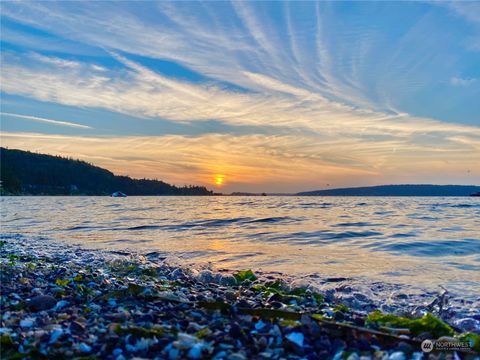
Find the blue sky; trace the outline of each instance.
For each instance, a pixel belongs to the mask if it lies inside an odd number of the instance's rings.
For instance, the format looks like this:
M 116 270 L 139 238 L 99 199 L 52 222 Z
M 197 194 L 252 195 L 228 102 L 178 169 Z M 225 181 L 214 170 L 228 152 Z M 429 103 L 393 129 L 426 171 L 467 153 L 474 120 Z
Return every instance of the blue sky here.
M 220 174 L 224 180 L 219 191 L 297 191 L 327 187 L 395 183 L 480 183 L 480 2 L 93 2 L 3 2 L 1 13 L 1 115 L 2 145 L 82 158 L 121 174 L 159 178 L 176 184 L 199 183 L 212 187 Z

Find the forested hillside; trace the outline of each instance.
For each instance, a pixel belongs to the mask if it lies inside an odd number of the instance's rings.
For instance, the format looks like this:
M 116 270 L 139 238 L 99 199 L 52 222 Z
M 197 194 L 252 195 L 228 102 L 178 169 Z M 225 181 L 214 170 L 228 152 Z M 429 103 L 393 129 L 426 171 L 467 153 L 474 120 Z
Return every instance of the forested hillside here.
M 116 191 L 121 191 L 129 195 L 212 195 L 212 192 L 203 187 L 195 186 L 177 187 L 158 180 L 142 179 L 135 179 L 125 176 L 117 176 L 107 170 L 82 161 L 56 156 L 34 153 L 26 151 L 0 148 L 2 194 L 47 195 L 108 195 Z

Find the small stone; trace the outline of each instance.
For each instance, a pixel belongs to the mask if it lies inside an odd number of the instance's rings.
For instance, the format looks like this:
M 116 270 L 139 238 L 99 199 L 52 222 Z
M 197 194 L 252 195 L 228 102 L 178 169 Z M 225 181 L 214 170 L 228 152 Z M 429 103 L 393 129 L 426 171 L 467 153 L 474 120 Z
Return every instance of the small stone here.
M 193 359 L 200 359 L 202 354 L 203 346 L 205 346 L 201 343 L 197 343 L 190 349 L 187 355 L 188 358 Z
M 255 329 L 258 330 L 264 329 L 263 328 L 267 325 L 261 320 L 259 320 L 255 325 Z
M 69 302 L 64 300 L 62 300 L 57 302 L 54 308 L 55 311 L 57 311 L 63 308 L 69 304 Z
M 461 320 L 455 322 L 455 325 L 461 329 L 465 332 L 474 332 L 479 331 L 480 327 L 480 321 L 473 318 L 466 318 L 462 319 L 459 319 Z
M 400 351 L 398 351 L 391 354 L 388 359 L 391 360 L 406 360 L 406 357 L 404 353 Z
M 170 360 L 175 360 L 179 358 L 180 353 L 179 349 L 175 348 L 171 348 L 168 354 L 168 356 Z
M 212 271 L 208 270 L 204 270 L 200 272 L 198 276 L 199 281 L 200 281 L 204 283 L 211 283 L 216 282 L 216 277 L 215 275 Z
M 70 330 L 72 333 L 79 334 L 83 333 L 85 330 L 85 326 L 80 323 L 76 321 L 73 321 L 70 325 Z
M 222 285 L 226 286 L 230 286 L 235 285 L 237 281 L 234 276 L 230 274 L 225 274 L 227 275 L 222 275 L 219 279 L 219 283 Z
M 238 353 L 232 353 L 228 358 L 228 360 L 244 360 L 246 359 L 244 355 L 243 354 L 236 352 Z
M 245 336 L 242 329 L 238 324 L 234 323 L 233 323 L 230 328 L 229 333 L 230 336 L 235 339 L 243 340 L 245 337 Z
M 403 342 L 399 342 L 396 349 L 397 350 L 400 352 L 406 353 L 408 354 L 412 352 L 413 350 L 411 345 L 406 342 L 402 341 Z
M 29 328 L 33 326 L 33 321 L 29 319 L 25 319 L 20 321 L 20 326 L 24 328 Z
M 50 336 L 49 343 L 50 344 L 52 344 L 56 342 L 64 332 L 63 331 L 61 328 L 58 328 L 53 330 Z
M 56 299 L 51 296 L 45 295 L 40 295 L 33 297 L 28 303 L 29 308 L 30 308 L 35 311 L 41 311 L 48 310 L 54 307 L 57 303 Z
M 86 353 L 90 353 L 92 349 L 91 346 L 88 345 L 84 343 L 81 343 L 78 348 L 80 352 Z
M 286 336 L 287 340 L 288 340 L 293 343 L 300 347 L 303 347 L 304 337 L 303 333 L 297 332 L 292 332 Z
M 197 341 L 197 338 L 191 335 L 184 333 L 180 333 L 176 336 L 178 336 L 178 340 L 174 342 L 173 346 L 179 349 L 189 349 L 195 345 Z
M 126 321 L 129 317 L 129 313 L 125 312 L 121 312 L 117 313 L 113 313 L 105 314 L 105 318 L 115 322 L 122 322 Z
M 268 341 L 266 337 L 264 336 L 262 336 L 257 342 L 257 346 L 262 349 L 266 348 L 268 345 Z
M 218 352 L 212 359 L 213 360 L 219 360 L 225 358 L 227 354 L 226 352 L 222 350 L 223 351 Z
M 417 337 L 416 336 L 417 340 L 424 341 L 422 340 L 432 339 L 433 337 L 433 335 L 429 332 L 424 332 L 420 333 Z

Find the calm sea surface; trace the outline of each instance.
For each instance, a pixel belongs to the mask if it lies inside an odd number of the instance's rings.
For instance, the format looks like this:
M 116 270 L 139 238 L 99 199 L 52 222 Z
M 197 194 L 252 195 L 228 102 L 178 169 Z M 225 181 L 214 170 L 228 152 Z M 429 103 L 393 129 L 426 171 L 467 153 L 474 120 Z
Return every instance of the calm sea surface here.
M 121 198 L 97 197 L 1 197 L 2 235 L 21 234 L 28 242 L 40 237 L 91 248 L 118 250 L 134 249 L 146 253 L 155 253 L 179 259 L 183 262 L 200 265 L 211 261 L 214 267 L 233 269 L 248 268 L 270 272 L 280 272 L 321 282 L 323 278 L 342 277 L 350 279 L 351 283 L 366 286 L 378 282 L 397 284 L 411 291 L 424 289 L 435 292 L 441 285 L 455 294 L 467 298 L 480 297 L 480 198 L 425 197 L 409 198 L 345 197 L 273 197 L 135 197 Z

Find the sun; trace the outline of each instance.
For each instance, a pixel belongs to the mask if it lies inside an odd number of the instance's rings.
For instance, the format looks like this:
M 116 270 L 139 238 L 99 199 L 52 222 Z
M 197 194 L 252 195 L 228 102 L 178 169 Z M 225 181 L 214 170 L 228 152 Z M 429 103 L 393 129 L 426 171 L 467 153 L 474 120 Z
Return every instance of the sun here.
M 215 185 L 220 186 L 222 186 L 224 182 L 225 178 L 225 175 L 217 174 L 216 176 L 215 174 L 214 181 Z

